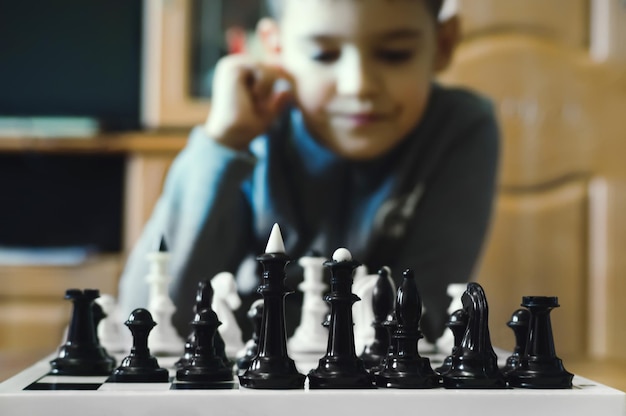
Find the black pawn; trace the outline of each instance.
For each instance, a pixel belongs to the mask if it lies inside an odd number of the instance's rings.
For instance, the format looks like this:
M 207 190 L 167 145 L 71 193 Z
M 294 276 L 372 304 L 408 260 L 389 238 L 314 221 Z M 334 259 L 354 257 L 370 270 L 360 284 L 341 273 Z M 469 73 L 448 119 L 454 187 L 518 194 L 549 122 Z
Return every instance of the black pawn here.
M 398 324 L 396 318 L 395 311 L 391 311 L 393 312 L 387 316 L 385 321 L 383 322 L 383 326 L 387 333 L 388 345 L 388 349 L 386 354 L 379 365 L 374 367 L 370 368 L 370 373 L 374 374 L 378 373 L 384 369 L 386 365 L 387 359 L 395 355 L 397 351 L 397 340 L 393 338 L 393 336 L 397 328 Z M 394 298 L 394 306 L 395 304 L 395 296 Z
M 477 283 L 472 282 L 468 284 L 466 291 L 462 295 L 463 310 L 467 313 L 468 320 L 467 327 L 460 344 L 453 353 L 449 370 L 442 377 L 444 388 L 502 388 L 506 387 L 504 379 L 497 365 L 497 358 L 491 343 L 488 325 L 488 304 L 483 288 Z
M 297 371 L 294 361 L 287 355 L 284 307 L 284 299 L 288 292 L 284 282 L 286 277 L 285 268 L 291 259 L 283 252 L 274 252 L 261 255 L 256 258 L 263 265 L 263 280 L 258 290 L 263 297 L 264 302 L 261 329 L 258 344 L 258 354 L 251 362 L 248 368 L 239 378 L 241 386 L 248 388 L 261 389 L 303 389 L 305 376 Z
M 406 269 L 403 274 L 403 280 L 397 292 L 396 305 L 395 311 L 397 324 L 393 337 L 396 343 L 397 352 L 387 358 L 384 368 L 376 376 L 376 383 L 379 387 L 398 388 L 432 388 L 438 385 L 439 381 L 438 377 L 432 369 L 428 358 L 421 357 L 418 352 L 418 340 L 423 337 L 419 327 L 421 316 L 422 304 L 412 270 Z
M 139 308 L 132 311 L 128 319 L 125 324 L 131 332 L 133 339 L 133 345 L 129 355 L 123 359 L 119 367 L 114 370 L 108 380 L 109 382 L 132 383 L 144 383 L 169 382 L 169 375 L 168 370 L 159 367 L 157 359 L 151 355 L 148 346 L 148 338 L 149 334 L 156 324 L 150 312 L 145 309 Z
M 221 357 L 217 356 L 214 346 L 214 339 L 218 327 L 221 323 L 213 310 L 209 309 L 203 309 L 197 312 L 191 324 L 194 330 L 195 336 L 195 347 L 194 352 L 186 366 L 178 370 L 176 374 L 177 380 L 194 384 L 200 384 L 204 388 L 211 388 L 215 387 L 224 388 L 232 388 L 233 384 L 233 377 L 231 369 L 225 365 Z M 181 386 L 177 383 L 177 388 Z
M 530 319 L 527 345 L 517 368 L 506 375 L 511 387 L 562 389 L 572 388 L 573 374 L 566 371 L 561 360 L 556 356 L 550 317 L 551 310 L 559 306 L 557 297 L 531 296 L 524 296 L 521 304 L 530 310 Z
M 329 337 L 326 355 L 319 360 L 319 364 L 317 368 L 309 372 L 309 388 L 313 389 L 328 388 L 373 388 L 373 377 L 367 372 L 361 359 L 357 357 L 355 352 L 352 310 L 352 304 L 360 299 L 351 292 L 354 270 L 361 264 L 352 260 L 331 260 L 323 264 L 331 270 L 330 287 L 330 293 L 324 298 L 330 305 Z
M 380 366 L 384 358 L 387 356 L 390 343 L 390 336 L 385 324 L 389 315 L 393 313 L 395 300 L 395 286 L 387 268 L 381 268 L 378 273 L 378 278 L 373 290 L 372 303 L 374 318 L 372 325 L 374 328 L 374 339 L 372 343 L 366 346 L 360 357 L 363 361 L 366 368 L 369 369 Z
M 438 373 L 442 374 L 446 373 L 450 368 L 452 364 L 453 355 L 460 346 L 464 334 L 466 329 L 468 320 L 467 315 L 463 309 L 459 309 L 452 313 L 447 321 L 446 326 L 453 333 L 454 345 L 450 355 L 445 358 L 443 364 L 434 370 Z
M 253 329 L 252 338 L 245 344 L 245 351 L 243 355 L 237 359 L 237 366 L 240 372 L 248 369 L 253 359 L 257 356 L 259 336 L 261 329 L 263 310 L 263 301 L 260 299 L 254 302 L 253 302 L 247 314 L 247 318 L 252 322 Z
M 195 302 L 193 309 L 194 314 L 195 314 L 204 309 L 211 309 L 211 306 L 214 294 L 212 287 L 209 280 L 203 280 L 198 283 L 198 285 Z M 193 327 L 185 343 L 183 356 L 175 363 L 175 367 L 178 369 L 182 368 L 189 364 L 189 361 L 194 353 L 196 345 L 196 336 Z M 219 332 L 216 332 L 214 339 L 214 346 L 216 350 L 216 354 L 223 360 L 224 364 L 230 367 L 231 365 L 230 361 L 227 357 L 225 351 L 225 344 Z
M 528 338 L 529 325 L 530 321 L 530 312 L 526 309 L 518 309 L 513 313 L 511 318 L 507 325 L 513 330 L 515 338 L 515 347 L 512 355 L 507 358 L 503 372 L 508 373 L 516 368 L 519 364 L 521 358 L 525 351 Z
M 60 347 L 58 358 L 51 361 L 51 374 L 58 375 L 79 375 L 84 376 L 109 375 L 115 365 L 115 361 L 98 342 L 94 312 L 94 300 L 99 297 L 99 291 L 94 289 L 87 289 L 83 291 L 76 289 L 70 289 L 66 291 L 65 298 L 73 301 L 73 310 L 68 332 L 66 343 Z

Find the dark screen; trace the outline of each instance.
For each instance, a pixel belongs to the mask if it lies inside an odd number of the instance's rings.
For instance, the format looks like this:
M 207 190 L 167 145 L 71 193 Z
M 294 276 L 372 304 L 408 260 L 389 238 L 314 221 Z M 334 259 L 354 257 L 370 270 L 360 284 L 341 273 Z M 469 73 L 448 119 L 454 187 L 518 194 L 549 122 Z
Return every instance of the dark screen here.
M 0 246 L 44 247 L 79 246 L 89 246 L 99 251 L 116 252 L 121 249 L 124 155 L 99 155 L 95 154 L 75 155 L 26 153 L 22 154 L 0 154 Z
M 141 0 L 0 0 L 0 116 L 87 116 L 97 118 L 106 130 L 133 129 L 140 125 L 140 74 L 142 18 Z

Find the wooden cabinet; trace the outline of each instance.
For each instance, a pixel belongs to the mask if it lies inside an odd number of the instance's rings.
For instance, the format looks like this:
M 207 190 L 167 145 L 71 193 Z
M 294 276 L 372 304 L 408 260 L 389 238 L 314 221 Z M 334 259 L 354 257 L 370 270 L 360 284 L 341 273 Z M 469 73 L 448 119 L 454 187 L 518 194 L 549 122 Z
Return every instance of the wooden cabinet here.
M 64 266 L 14 266 L 0 265 L 0 351 L 35 352 L 51 352 L 61 343 L 63 332 L 70 318 L 71 303 L 63 299 L 67 288 L 98 288 L 102 293 L 117 294 L 117 285 L 127 252 L 132 247 L 160 194 L 165 174 L 175 156 L 185 144 L 188 131 L 168 133 L 154 133 L 146 132 L 104 136 L 92 139 L 1 139 L 0 152 L 61 153 L 80 157 L 85 154 L 100 153 L 118 153 L 126 156 L 123 241 L 123 252 L 94 256 L 79 264 Z
M 121 255 L 103 255 L 93 257 L 82 263 L 76 265 L 60 266 L 0 266 L 0 350 L 7 351 L 53 351 L 62 341 L 63 331 L 69 320 L 71 312 L 71 303 L 63 298 L 67 288 L 97 288 L 103 293 L 117 294 L 117 282 L 121 265 Z

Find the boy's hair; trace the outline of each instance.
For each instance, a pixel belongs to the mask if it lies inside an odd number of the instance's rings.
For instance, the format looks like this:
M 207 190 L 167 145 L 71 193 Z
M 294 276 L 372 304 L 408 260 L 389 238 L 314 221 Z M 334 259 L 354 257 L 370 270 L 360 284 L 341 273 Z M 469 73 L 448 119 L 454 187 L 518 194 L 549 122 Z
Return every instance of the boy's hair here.
M 268 12 L 274 18 L 279 20 L 282 15 L 283 5 L 286 0 L 266 0 Z M 436 21 L 440 11 L 444 0 L 421 0 L 424 1 L 434 17 Z

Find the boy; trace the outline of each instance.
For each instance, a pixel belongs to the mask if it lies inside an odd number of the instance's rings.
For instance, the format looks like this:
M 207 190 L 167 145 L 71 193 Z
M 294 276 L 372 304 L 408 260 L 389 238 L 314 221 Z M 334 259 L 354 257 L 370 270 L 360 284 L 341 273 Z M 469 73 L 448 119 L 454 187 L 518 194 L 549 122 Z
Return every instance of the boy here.
M 449 300 L 446 293 L 448 283 L 468 281 L 479 253 L 488 224 L 494 188 L 498 147 L 496 125 L 488 102 L 466 91 L 442 88 L 432 82 L 435 72 L 448 65 L 454 45 L 454 33 L 436 19 L 442 1 L 426 0 L 275 0 L 275 19 L 259 23 L 259 34 L 269 56 L 263 64 L 241 55 L 224 57 L 216 68 L 211 112 L 205 125 L 193 130 L 188 144 L 171 167 L 162 195 L 142 237 L 131 256 L 120 284 L 120 305 L 128 311 L 147 303 L 145 253 L 162 232 L 166 235 L 171 251 L 172 297 L 178 309 L 173 321 L 183 335 L 188 332 L 197 281 L 224 271 L 237 272 L 239 291 L 248 300 L 239 311 L 241 327 L 248 329 L 244 316 L 259 280 L 254 257 L 263 252 L 272 224 L 280 223 L 287 252 L 295 260 L 314 249 L 328 258 L 337 247 L 345 247 L 374 274 L 383 264 L 391 267 L 398 281 L 404 268 L 414 269 L 426 309 L 421 328 L 431 342 L 443 332 Z M 288 333 L 298 325 L 301 298 L 296 294 L 286 297 Z M 288 268 L 288 285 L 295 288 L 298 267 Z M 289 91 L 273 88 L 279 79 L 290 84 Z

